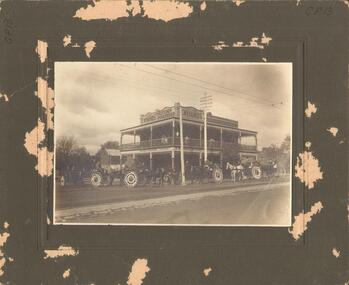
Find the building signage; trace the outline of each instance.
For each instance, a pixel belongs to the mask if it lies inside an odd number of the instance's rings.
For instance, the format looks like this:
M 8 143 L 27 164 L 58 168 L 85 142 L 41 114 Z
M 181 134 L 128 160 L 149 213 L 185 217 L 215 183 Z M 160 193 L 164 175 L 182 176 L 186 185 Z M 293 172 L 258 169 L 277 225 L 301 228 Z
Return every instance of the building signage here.
M 171 107 L 167 107 L 161 110 L 156 110 L 155 112 L 151 112 L 141 116 L 141 124 L 149 123 L 163 120 L 173 118 L 179 118 L 179 105 L 175 103 L 175 106 Z M 191 120 L 196 121 L 202 122 L 203 120 L 203 111 L 197 109 L 192 107 L 182 107 L 182 111 L 183 119 Z
M 154 112 L 148 113 L 144 115 L 141 115 L 141 122 L 142 124 L 147 123 L 163 120 L 175 117 L 175 111 L 174 107 L 167 107 L 161 110 L 157 110 Z
M 175 118 L 179 118 L 180 105 L 177 103 L 172 107 L 166 107 L 160 110 L 156 110 L 155 112 L 150 112 L 144 115 L 141 115 L 141 124 L 145 124 L 168 119 Z M 204 114 L 202 110 L 197 109 L 193 107 L 182 107 L 182 115 L 184 120 L 189 120 L 203 123 L 204 119 Z M 238 128 L 238 122 L 233 120 L 228 119 L 215 116 L 209 113 L 208 113 L 207 117 L 209 125 L 210 124 L 232 128 Z

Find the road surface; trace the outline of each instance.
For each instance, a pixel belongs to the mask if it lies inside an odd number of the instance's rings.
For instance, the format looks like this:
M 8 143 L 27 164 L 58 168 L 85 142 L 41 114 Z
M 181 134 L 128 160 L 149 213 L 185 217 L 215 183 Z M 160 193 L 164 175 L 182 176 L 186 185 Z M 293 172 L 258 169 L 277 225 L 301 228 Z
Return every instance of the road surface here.
M 289 182 L 281 181 L 265 182 L 247 183 L 239 185 L 225 184 L 218 185 L 214 184 L 200 184 L 177 187 L 170 186 L 137 188 L 131 190 L 116 186 L 100 188 L 82 187 L 67 187 L 56 190 L 56 216 L 55 223 L 95 223 L 118 224 L 152 224 L 171 225 L 175 224 L 188 225 L 260 225 L 289 226 L 291 218 L 290 207 L 290 187 Z

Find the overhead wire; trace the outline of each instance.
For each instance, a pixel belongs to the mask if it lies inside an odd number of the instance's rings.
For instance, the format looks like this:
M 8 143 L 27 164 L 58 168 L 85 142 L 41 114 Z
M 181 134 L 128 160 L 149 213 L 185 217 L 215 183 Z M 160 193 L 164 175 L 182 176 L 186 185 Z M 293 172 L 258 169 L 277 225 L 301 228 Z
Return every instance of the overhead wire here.
M 167 79 L 175 81 L 186 84 L 206 90 L 213 91 L 211 92 L 219 93 L 232 96 L 234 94 L 229 93 L 219 90 L 206 87 L 194 83 L 176 79 L 176 78 L 166 76 L 156 73 L 142 69 L 135 67 L 131 67 L 124 64 L 118 64 L 121 66 L 132 69 L 150 74 Z M 279 109 L 275 102 L 271 103 L 266 103 L 260 99 L 258 100 L 257 98 L 251 99 L 246 98 L 246 97 L 235 95 L 235 96 L 247 101 L 253 101 L 258 104 L 267 105 L 267 104 L 271 107 L 273 107 Z

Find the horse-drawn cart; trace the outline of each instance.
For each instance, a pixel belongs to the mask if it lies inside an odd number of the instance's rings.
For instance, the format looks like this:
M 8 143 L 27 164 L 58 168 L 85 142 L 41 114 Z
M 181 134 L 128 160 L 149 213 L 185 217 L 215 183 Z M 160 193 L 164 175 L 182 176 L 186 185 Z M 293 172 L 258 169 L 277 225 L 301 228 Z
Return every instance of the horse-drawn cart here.
M 240 162 L 234 163 L 227 162 L 226 166 L 226 170 L 230 171 L 231 180 L 234 182 L 239 181 L 246 179 L 252 179 L 259 180 L 264 177 L 265 178 L 269 178 L 273 176 L 277 173 L 277 166 L 276 162 L 271 162 L 268 164 L 262 164 L 256 161 L 251 162 L 247 162 L 243 163 Z

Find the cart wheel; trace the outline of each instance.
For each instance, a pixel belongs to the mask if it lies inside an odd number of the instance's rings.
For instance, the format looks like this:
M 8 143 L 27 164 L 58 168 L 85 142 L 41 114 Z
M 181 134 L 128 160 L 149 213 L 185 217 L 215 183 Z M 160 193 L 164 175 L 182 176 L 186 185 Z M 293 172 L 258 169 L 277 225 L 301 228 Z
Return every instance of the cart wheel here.
M 251 170 L 252 174 L 252 176 L 253 178 L 258 180 L 261 179 L 262 175 L 262 172 L 260 167 L 258 166 L 253 166 Z
M 129 172 L 125 175 L 124 180 L 125 185 L 129 188 L 132 188 L 136 186 L 138 181 L 138 178 L 136 172 L 132 171 L 130 172 Z
M 215 169 L 213 169 L 213 178 L 215 183 L 222 183 L 223 181 L 223 173 L 221 169 L 217 168 Z
M 91 181 L 90 179 L 92 185 L 95 187 L 97 187 L 101 186 L 102 178 L 102 176 L 98 173 L 92 173 L 91 177 Z

